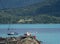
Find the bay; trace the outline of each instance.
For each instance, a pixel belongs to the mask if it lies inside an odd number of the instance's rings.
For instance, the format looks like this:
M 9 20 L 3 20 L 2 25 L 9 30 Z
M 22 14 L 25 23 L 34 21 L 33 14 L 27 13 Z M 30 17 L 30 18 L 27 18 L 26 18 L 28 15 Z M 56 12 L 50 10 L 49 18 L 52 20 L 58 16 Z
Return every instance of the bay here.
M 32 35 L 36 36 L 36 38 L 40 41 L 42 41 L 42 44 L 60 44 L 60 24 L 0 24 L 0 37 L 10 37 L 6 34 L 9 34 L 7 33 L 13 31 L 11 32 L 15 31 L 13 32 L 18 32 L 18 35 L 12 35 L 15 36 L 17 37 L 22 35 L 27 32 L 31 32 Z M 8 31 L 8 29 L 9 29 L 9 30 Z

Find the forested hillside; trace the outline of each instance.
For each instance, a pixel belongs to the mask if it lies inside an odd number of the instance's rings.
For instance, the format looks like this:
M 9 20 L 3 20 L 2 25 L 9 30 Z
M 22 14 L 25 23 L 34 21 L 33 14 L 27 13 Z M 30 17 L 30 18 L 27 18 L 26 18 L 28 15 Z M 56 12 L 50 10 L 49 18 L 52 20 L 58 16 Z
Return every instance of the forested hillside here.
M 36 24 L 38 23 L 39 24 L 44 23 L 42 24 L 51 23 L 60 23 L 60 0 L 44 0 L 43 2 L 37 3 L 32 4 L 27 6 L 15 8 L 10 8 L 0 9 L 0 24 L 14 23 L 25 23 L 28 24 L 26 23 L 33 24 L 31 23 Z

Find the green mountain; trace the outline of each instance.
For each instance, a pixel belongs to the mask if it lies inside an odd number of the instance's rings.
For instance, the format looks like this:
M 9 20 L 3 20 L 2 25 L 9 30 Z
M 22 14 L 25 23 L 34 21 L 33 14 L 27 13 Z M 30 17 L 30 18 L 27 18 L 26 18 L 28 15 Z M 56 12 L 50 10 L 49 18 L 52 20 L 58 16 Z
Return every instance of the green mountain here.
M 0 21 L 1 25 L 3 22 L 4 24 L 9 23 L 32 23 L 30 24 L 34 23 L 36 24 L 37 23 L 45 23 L 43 24 L 48 23 L 60 23 L 60 8 L 59 10 L 60 6 L 60 0 L 45 0 L 42 2 L 33 4 L 28 6 L 17 8 L 12 8 L 0 9 Z

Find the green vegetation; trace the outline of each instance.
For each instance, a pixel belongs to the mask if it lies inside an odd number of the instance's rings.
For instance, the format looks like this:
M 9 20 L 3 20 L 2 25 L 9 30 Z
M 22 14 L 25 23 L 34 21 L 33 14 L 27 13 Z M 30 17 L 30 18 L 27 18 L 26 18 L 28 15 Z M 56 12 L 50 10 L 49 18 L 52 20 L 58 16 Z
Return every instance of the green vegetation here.
M 47 24 L 56 23 L 60 23 L 60 17 L 51 16 L 45 15 L 38 15 L 34 16 L 16 16 L 18 17 L 14 16 L 0 16 L 0 23 L 3 24 L 1 23 L 5 24 L 10 23 L 14 24 L 15 23 L 19 23 L 22 24 L 20 23 L 24 24 L 26 23 L 27 24 L 45 24 L 49 23 Z M 31 21 L 29 21 L 30 18 Z M 27 21 L 26 22 L 26 20 L 27 20 Z M 19 21 L 20 21 L 21 22 L 19 22 Z
M 60 23 L 60 8 L 59 10 L 60 6 L 59 3 L 60 1 L 58 0 L 47 0 L 49 1 L 46 0 L 40 3 L 33 4 L 28 6 L 17 8 L 9 8 L 5 9 L 7 8 L 3 9 L 0 9 L 0 24 L 5 24 L 9 23 L 12 24 L 17 23 L 21 23 L 26 24 L 24 23 L 29 24 L 41 24 L 42 23 L 43 24 L 50 23 L 48 24 L 53 23 Z

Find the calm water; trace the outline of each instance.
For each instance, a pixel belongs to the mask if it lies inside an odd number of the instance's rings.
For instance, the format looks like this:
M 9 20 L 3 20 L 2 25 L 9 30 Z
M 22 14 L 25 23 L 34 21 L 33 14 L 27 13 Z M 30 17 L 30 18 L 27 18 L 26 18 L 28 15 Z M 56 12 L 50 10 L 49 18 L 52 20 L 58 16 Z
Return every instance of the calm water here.
M 32 32 L 32 35 L 36 35 L 37 39 L 43 42 L 41 43 L 44 44 L 60 44 L 60 24 L 12 24 L 14 25 L 10 24 L 11 25 L 5 24 L 6 25 L 2 24 L 0 26 L 0 37 L 8 37 L 7 33 L 11 31 L 14 31 L 19 33 L 19 35 L 13 35 L 15 36 L 19 36 L 28 31 L 28 32 Z M 8 27 L 10 30 L 8 32 Z M 37 33 L 36 34 L 36 32 L 37 32 Z

